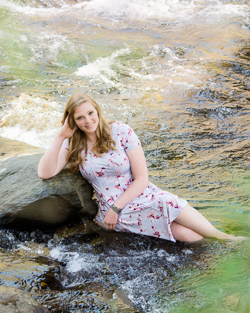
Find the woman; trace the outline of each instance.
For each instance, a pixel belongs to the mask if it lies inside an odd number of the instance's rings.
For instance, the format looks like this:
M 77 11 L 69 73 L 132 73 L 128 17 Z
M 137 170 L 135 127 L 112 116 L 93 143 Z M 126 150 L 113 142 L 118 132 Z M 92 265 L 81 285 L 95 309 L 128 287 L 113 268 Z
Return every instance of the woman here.
M 218 230 L 204 217 L 184 200 L 168 192 L 162 190 L 149 182 L 146 162 L 144 154 L 138 138 L 128 125 L 113 122 L 109 124 L 102 116 L 100 108 L 92 98 L 83 93 L 79 93 L 72 96 L 65 107 L 63 119 L 63 126 L 50 147 L 39 161 L 38 174 L 40 178 L 47 179 L 56 175 L 69 163 L 70 167 L 73 172 L 80 170 L 81 174 L 91 183 L 96 192 L 99 205 L 99 211 L 96 217 L 96 222 L 106 228 L 118 231 L 125 231 L 154 236 L 173 241 L 191 242 L 200 240 L 204 237 L 212 237 L 220 239 L 242 240 L 243 238 L 226 234 Z

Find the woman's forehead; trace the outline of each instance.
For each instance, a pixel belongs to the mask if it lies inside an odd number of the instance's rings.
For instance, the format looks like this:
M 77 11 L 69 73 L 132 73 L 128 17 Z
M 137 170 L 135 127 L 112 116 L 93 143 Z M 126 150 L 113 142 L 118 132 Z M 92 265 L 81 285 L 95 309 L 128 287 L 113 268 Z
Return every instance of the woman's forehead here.
M 88 113 L 90 111 L 94 109 L 95 111 L 95 109 L 91 102 L 89 101 L 87 101 L 81 104 L 81 105 L 77 107 L 74 113 L 74 116 L 80 115 L 84 115 Z

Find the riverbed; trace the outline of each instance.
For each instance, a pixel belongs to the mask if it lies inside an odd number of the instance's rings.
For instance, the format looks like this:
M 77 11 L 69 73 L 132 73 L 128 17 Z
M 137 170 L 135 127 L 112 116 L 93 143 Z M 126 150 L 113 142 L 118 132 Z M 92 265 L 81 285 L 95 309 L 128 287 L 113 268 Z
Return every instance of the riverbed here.
M 155 184 L 186 199 L 222 231 L 238 235 L 249 236 L 249 191 L 250 155 L 249 151 L 250 113 L 250 48 L 249 44 L 250 22 L 250 6 L 247 0 L 210 0 L 206 1 L 190 0 L 136 0 L 116 2 L 109 0 L 74 1 L 70 0 L 0 0 L 0 119 L 5 118 L 0 127 L 0 136 L 24 142 L 37 147 L 47 148 L 57 133 L 60 126 L 64 105 L 73 93 L 83 91 L 91 95 L 100 105 L 106 117 L 127 123 L 135 130 L 141 141 L 147 160 L 150 180 Z M 68 228 L 56 230 L 1 230 L 3 235 L 1 258 L 3 265 L 0 277 L 1 284 L 13 285 L 29 292 L 52 312 L 183 312 L 195 312 L 213 306 L 234 310 L 239 297 L 249 288 L 249 244 L 206 240 L 198 244 L 174 244 L 154 238 L 101 232 L 94 227 L 88 218 L 83 224 L 72 223 Z M 86 234 L 88 227 L 94 230 Z

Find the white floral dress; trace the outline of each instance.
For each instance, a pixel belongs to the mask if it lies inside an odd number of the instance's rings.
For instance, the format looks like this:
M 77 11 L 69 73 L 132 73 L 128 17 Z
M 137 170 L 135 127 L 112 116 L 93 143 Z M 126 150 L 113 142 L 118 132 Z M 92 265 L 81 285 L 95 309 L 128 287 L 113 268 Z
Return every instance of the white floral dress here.
M 112 123 L 112 137 L 116 143 L 116 150 L 112 150 L 100 157 L 96 156 L 92 151 L 88 150 L 83 166 L 79 166 L 81 174 L 92 185 L 96 192 L 97 199 L 99 204 L 99 211 L 96 217 L 96 221 L 100 224 L 103 225 L 105 215 L 111 206 L 122 194 L 132 182 L 133 179 L 130 167 L 130 162 L 126 152 L 140 145 L 140 141 L 135 133 L 128 125 L 119 123 Z M 142 194 L 126 205 L 119 214 L 118 221 L 115 230 L 121 232 L 130 232 L 157 237 L 173 241 L 175 241 L 170 227 L 172 223 L 181 212 L 183 208 L 187 205 L 187 201 L 169 192 L 162 190 L 150 182 L 148 186 Z M 62 145 L 68 150 L 68 140 L 66 139 Z M 81 155 L 85 156 L 85 150 L 83 150 Z

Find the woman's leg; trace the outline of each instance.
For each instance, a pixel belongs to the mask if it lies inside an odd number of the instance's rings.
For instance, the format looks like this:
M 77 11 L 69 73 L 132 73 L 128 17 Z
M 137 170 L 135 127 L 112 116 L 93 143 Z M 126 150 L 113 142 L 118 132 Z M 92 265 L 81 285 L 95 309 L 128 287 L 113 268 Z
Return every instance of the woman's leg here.
M 211 237 L 219 239 L 241 240 L 245 239 L 245 237 L 238 237 L 224 233 L 215 228 L 206 218 L 195 209 L 187 204 L 183 210 L 177 217 L 175 220 L 175 222 L 193 231 L 201 236 L 206 237 Z
M 171 227 L 172 233 L 174 237 L 177 241 L 186 242 L 193 242 L 201 240 L 204 237 L 189 228 L 186 227 L 175 222 L 172 222 Z

